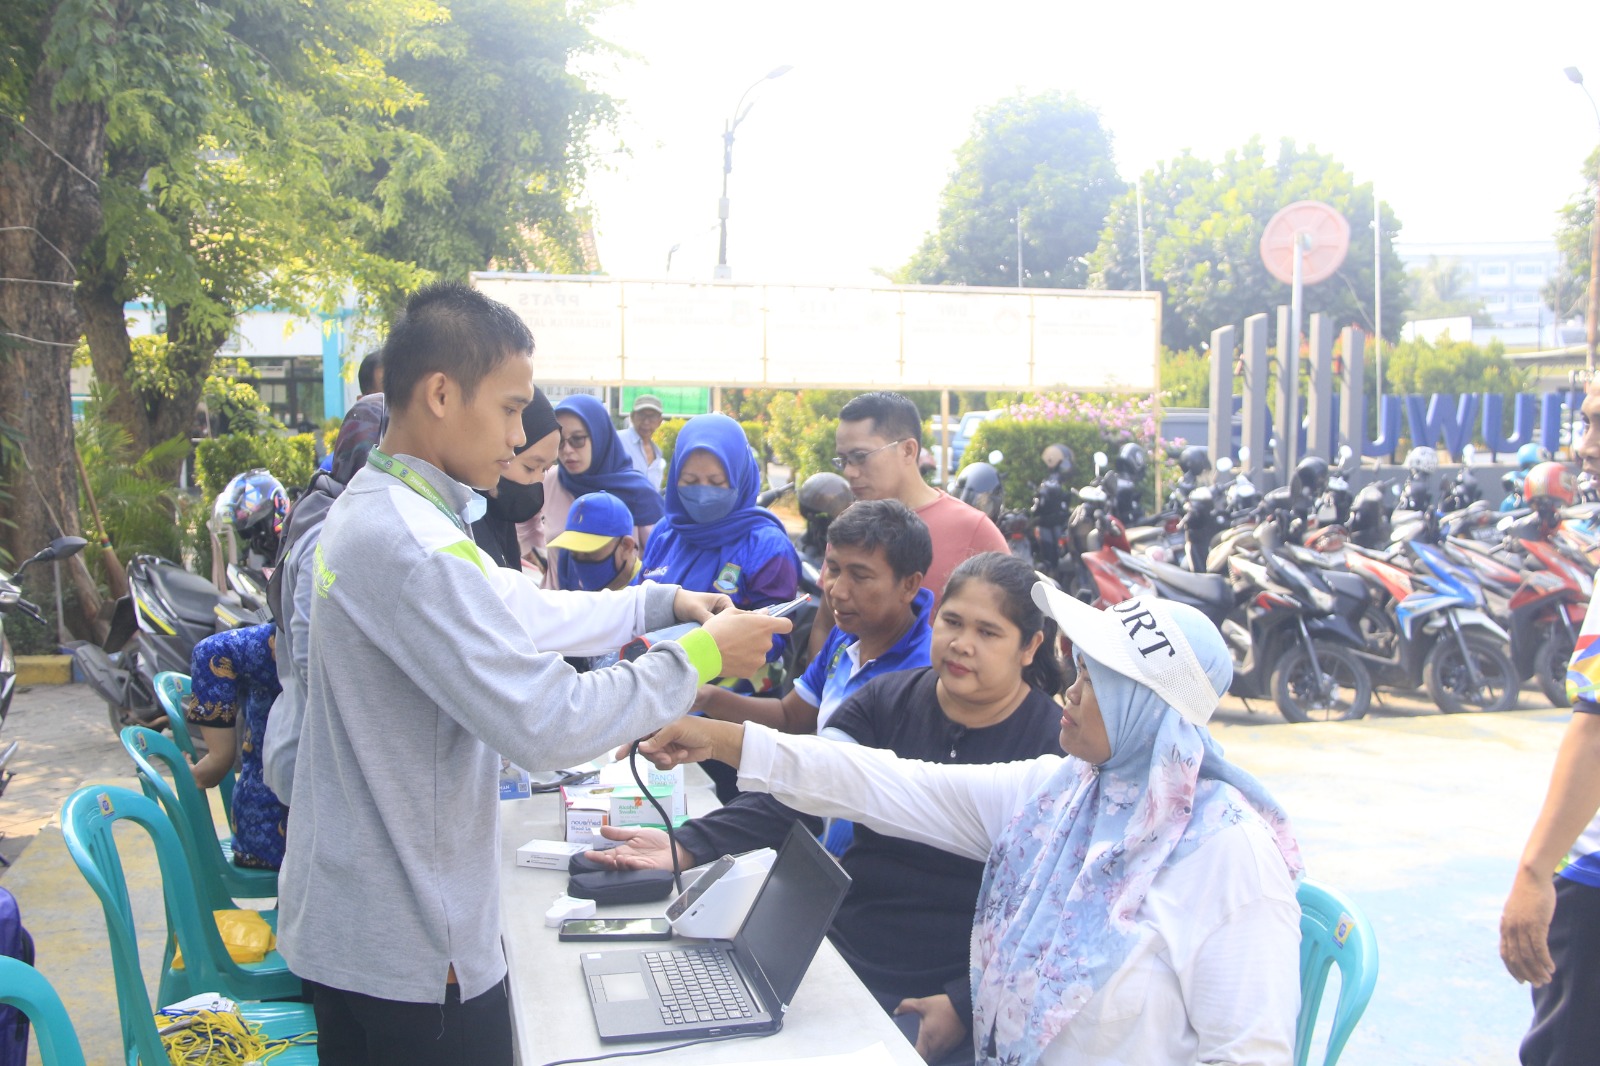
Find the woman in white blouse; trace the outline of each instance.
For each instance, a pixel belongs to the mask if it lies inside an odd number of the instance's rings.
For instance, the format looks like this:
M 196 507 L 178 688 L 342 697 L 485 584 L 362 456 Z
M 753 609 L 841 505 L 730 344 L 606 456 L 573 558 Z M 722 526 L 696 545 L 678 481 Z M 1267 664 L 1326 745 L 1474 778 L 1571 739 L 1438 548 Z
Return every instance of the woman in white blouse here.
M 861 821 L 873 828 L 988 862 L 971 944 L 975 1052 L 978 1063 L 1095 1066 L 1115 1064 L 1287 1064 L 1292 1056 L 1298 1006 L 1299 913 L 1294 883 L 1304 874 L 1287 818 L 1258 781 L 1226 760 L 1204 726 L 1232 678 L 1231 658 L 1216 628 L 1193 608 L 1144 596 L 1097 612 L 1041 583 L 1033 595 L 1074 644 L 1080 675 L 1066 694 L 1060 742 L 1069 755 L 1003 765 L 951 766 L 901 760 L 883 751 L 692 717 L 666 727 L 640 747 L 661 766 L 715 757 L 738 767 L 741 788 L 767 792 L 800 811 Z M 968 660 L 983 635 L 972 631 L 932 649 L 935 664 Z

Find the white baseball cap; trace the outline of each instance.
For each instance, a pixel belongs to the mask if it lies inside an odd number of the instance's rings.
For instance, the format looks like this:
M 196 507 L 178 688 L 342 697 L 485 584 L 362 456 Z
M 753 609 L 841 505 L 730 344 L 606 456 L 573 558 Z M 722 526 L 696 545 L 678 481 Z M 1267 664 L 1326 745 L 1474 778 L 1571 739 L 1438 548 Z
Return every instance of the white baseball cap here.
M 1145 594 L 1112 605 L 1105 611 L 1097 610 L 1043 581 L 1035 583 L 1031 594 L 1037 606 L 1056 620 L 1064 635 L 1088 658 L 1153 690 L 1189 722 L 1203 726 L 1212 715 L 1232 680 L 1232 662 L 1227 646 L 1216 626 L 1199 609 Z

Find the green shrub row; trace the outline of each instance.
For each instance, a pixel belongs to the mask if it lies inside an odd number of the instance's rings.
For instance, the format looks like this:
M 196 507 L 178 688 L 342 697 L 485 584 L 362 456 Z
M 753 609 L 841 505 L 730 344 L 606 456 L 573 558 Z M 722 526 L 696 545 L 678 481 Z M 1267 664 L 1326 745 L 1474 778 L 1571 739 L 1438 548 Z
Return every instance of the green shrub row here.
M 292 436 L 229 434 L 200 441 L 196 446 L 195 470 L 196 481 L 208 501 L 214 499 L 234 476 L 255 468 L 265 468 L 289 490 L 302 489 L 308 484 L 315 470 L 316 458 L 312 434 L 300 434 Z

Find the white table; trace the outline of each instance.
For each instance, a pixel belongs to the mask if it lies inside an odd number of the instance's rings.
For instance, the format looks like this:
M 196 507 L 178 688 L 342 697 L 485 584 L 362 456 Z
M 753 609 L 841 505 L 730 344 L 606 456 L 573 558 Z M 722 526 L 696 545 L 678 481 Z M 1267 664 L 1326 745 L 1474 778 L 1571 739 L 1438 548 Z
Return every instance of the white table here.
M 557 941 L 557 931 L 544 925 L 544 915 L 554 897 L 565 889 L 566 873 L 516 866 L 515 849 L 532 838 L 561 839 L 562 825 L 559 795 L 535 795 L 529 799 L 501 801 L 502 876 L 501 881 L 502 934 L 510 973 L 510 1004 L 519 1063 L 531 1066 L 557 1060 L 664 1046 L 673 1042 L 602 1044 L 597 1034 L 578 958 L 597 945 Z M 922 1059 L 826 939 L 799 988 L 781 1030 L 773 1036 L 710 1043 L 645 1057 L 644 1062 L 711 1064 L 774 1060 L 860 1051 L 881 1042 L 898 1065 L 922 1066 Z M 689 767 L 688 811 L 694 816 L 718 805 L 703 773 Z M 655 903 L 600 907 L 599 915 L 654 915 L 663 913 L 667 899 Z M 624 941 L 605 950 L 646 946 Z

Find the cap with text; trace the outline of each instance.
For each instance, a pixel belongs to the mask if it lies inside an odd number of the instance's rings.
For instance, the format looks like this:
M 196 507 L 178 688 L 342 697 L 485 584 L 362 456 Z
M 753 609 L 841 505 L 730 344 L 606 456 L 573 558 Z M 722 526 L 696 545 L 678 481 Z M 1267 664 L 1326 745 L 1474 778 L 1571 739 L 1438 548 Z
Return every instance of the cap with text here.
M 1232 659 L 1218 629 L 1203 613 L 1187 605 L 1143 594 L 1099 611 L 1043 581 L 1033 586 L 1032 596 L 1037 606 L 1056 620 L 1066 638 L 1087 657 L 1153 690 L 1188 721 L 1203 726 L 1211 717 L 1232 680 Z

